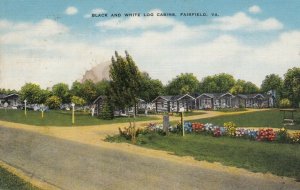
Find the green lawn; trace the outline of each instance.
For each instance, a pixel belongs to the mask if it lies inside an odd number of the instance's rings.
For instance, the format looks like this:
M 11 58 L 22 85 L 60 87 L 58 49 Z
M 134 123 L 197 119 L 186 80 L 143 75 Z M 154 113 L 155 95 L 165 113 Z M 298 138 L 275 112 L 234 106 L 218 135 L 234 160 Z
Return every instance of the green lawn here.
M 282 120 L 283 122 L 283 113 L 276 109 L 272 109 L 274 110 L 256 112 L 237 114 L 239 115 L 234 115 L 220 116 L 216 117 L 197 120 L 192 120 L 191 122 L 212 123 L 216 125 L 222 125 L 226 122 L 232 121 L 232 122 L 236 123 L 238 127 L 264 127 L 281 128 L 284 126 Z M 300 111 L 298 110 L 299 111 L 295 113 L 296 125 L 292 126 L 286 126 L 286 128 L 291 129 L 295 129 L 300 130 Z
M 223 109 L 218 109 L 214 111 L 225 112 L 234 112 L 247 111 L 247 109 L 245 108 L 221 108 Z
M 0 167 L 0 189 L 3 190 L 37 190 L 40 188 L 37 188 L 19 178 L 19 177 L 11 173 L 10 173 L 6 170 L 5 169 Z
M 8 110 L 0 109 L 0 120 L 13 122 L 41 126 L 72 126 L 72 115 L 71 111 L 50 110 L 50 111 L 44 113 L 44 118 L 41 117 L 41 112 L 31 111 L 27 111 L 27 118 L 24 114 L 24 110 Z M 117 117 L 112 120 L 106 120 L 100 119 L 96 117 L 92 117 L 87 113 L 79 112 L 75 114 L 75 126 L 101 125 L 105 124 L 120 123 L 128 122 L 129 118 L 125 117 Z M 147 116 L 140 116 L 136 117 L 136 121 L 142 121 L 153 120 L 158 119 L 155 117 Z
M 225 165 L 233 166 L 247 169 L 256 172 L 269 172 L 276 175 L 292 177 L 300 179 L 300 144 L 285 144 L 262 142 L 252 141 L 244 139 L 240 139 L 227 137 L 220 137 L 218 138 L 209 136 L 193 134 L 189 134 L 184 137 L 176 134 L 172 134 L 168 136 L 161 136 L 157 134 L 148 134 L 137 137 L 139 146 L 173 152 L 175 155 L 184 156 L 191 156 L 198 160 L 205 160 L 211 162 L 219 162 Z M 120 137 L 113 139 L 111 136 L 109 140 L 120 141 Z

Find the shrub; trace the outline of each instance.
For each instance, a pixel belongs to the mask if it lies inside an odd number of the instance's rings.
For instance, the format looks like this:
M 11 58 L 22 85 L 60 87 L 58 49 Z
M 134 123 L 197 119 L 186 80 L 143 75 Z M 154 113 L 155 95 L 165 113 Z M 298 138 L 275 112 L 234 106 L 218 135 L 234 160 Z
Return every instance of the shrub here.
M 157 113 L 156 112 L 155 110 L 148 110 L 148 115 L 152 115 L 151 114 L 153 115 Z
M 258 131 L 257 131 L 253 129 L 249 129 L 245 131 L 247 133 L 247 137 L 251 140 L 256 140 L 258 135 Z
M 137 114 L 145 114 L 145 109 L 143 109 L 139 108 L 138 110 L 137 108 Z M 147 109 L 147 114 L 149 114 L 149 111 Z
M 289 141 L 289 136 L 287 130 L 288 129 L 283 128 L 281 129 L 277 132 L 277 136 L 276 139 L 278 142 L 285 143 Z
M 46 101 L 45 105 L 46 104 L 50 109 L 58 109 L 60 106 L 62 102 L 60 98 L 57 96 L 50 96 Z
M 290 137 L 291 142 L 294 143 L 300 143 L 300 132 L 294 132 Z
M 190 133 L 192 132 L 192 123 L 190 122 L 186 122 L 185 120 L 184 124 L 184 128 L 185 132 Z
M 216 137 L 220 137 L 221 136 L 221 132 L 220 128 L 215 128 L 213 131 L 213 136 Z
M 103 104 L 101 112 L 100 117 L 101 118 L 105 120 L 110 120 L 114 118 L 113 106 L 112 106 L 111 102 L 107 99 L 105 99 Z
M 140 135 L 143 135 L 148 133 L 149 132 L 145 130 L 140 128 L 136 129 L 135 126 L 130 123 L 130 126 L 128 127 L 124 127 L 124 129 L 119 128 L 119 132 L 120 136 L 126 139 L 127 140 L 131 140 L 134 145 L 136 142 L 136 137 Z
M 235 136 L 236 134 L 236 124 L 233 122 L 226 122 L 225 124 L 224 122 L 224 127 L 227 128 L 227 132 L 229 136 Z
M 245 129 L 241 128 L 237 128 L 235 132 L 236 133 L 236 137 L 244 137 L 246 133 L 245 134 Z
M 289 99 L 285 98 L 281 100 L 280 99 L 279 106 L 282 108 L 287 108 L 291 107 L 291 101 Z
M 77 96 L 72 96 L 71 101 L 72 102 L 77 105 L 82 106 L 87 102 L 82 98 Z
M 268 128 L 270 129 L 259 129 L 257 139 L 259 141 L 274 141 L 276 138 L 276 133 L 272 130 L 274 129 Z
M 147 132 L 150 133 L 157 133 L 162 135 L 166 135 L 166 133 L 163 128 L 163 125 L 162 124 L 150 123 L 149 124 L 146 129 Z
M 243 104 L 239 104 L 239 108 L 245 108 L 245 105 Z
M 205 127 L 204 124 L 200 123 L 194 123 L 193 122 L 192 127 L 193 132 L 198 133 L 203 132 L 205 128 L 203 127 Z

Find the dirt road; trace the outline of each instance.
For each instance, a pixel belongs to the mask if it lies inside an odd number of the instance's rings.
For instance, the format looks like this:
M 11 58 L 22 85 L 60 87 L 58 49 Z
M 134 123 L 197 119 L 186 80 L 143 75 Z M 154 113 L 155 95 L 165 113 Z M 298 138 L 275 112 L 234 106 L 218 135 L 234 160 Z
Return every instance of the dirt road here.
M 0 160 L 24 172 L 32 179 L 36 179 L 51 184 L 53 188 L 64 189 L 231 189 L 300 189 L 300 184 L 288 178 L 283 178 L 267 174 L 253 173 L 245 170 L 232 167 L 226 167 L 219 164 L 196 161 L 188 157 L 178 157 L 163 151 L 153 150 L 126 144 L 107 143 L 102 140 L 108 134 L 117 133 L 117 128 L 128 124 L 117 124 L 102 126 L 80 127 L 41 127 L 18 124 L 0 121 Z M 201 117 L 214 116 L 219 113 L 212 112 L 211 115 L 202 115 L 196 117 Z M 137 124 L 142 126 L 146 122 L 142 122 Z

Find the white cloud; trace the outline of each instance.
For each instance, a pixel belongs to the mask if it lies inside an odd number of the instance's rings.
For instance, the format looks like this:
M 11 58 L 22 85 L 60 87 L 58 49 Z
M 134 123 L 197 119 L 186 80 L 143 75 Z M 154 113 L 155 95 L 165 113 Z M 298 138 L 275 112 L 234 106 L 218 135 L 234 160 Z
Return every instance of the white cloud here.
M 99 22 L 95 25 L 101 29 L 105 30 L 120 29 L 130 30 L 141 29 L 164 28 L 178 24 L 178 22 L 173 19 L 165 17 L 159 17 L 153 16 L 145 17 L 141 15 L 140 17 L 117 18 Z M 155 15 L 162 12 L 162 11 L 158 9 L 154 9 L 154 10 L 149 11 L 149 13 L 153 13 Z
M 77 8 L 73 6 L 71 6 L 67 7 L 67 9 L 65 10 L 65 14 L 70 15 L 74 15 L 78 13 L 78 9 Z
M 257 28 L 261 29 L 262 30 L 272 30 L 281 29 L 283 28 L 283 24 L 278 21 L 278 20 L 274 18 L 271 18 L 267 19 L 263 21 L 257 23 Z
M 0 20 L 0 29 L 4 29 L 10 27 L 11 27 L 11 23 L 7 20 Z
M 239 30 L 251 32 L 256 31 L 260 31 L 279 30 L 283 28 L 283 24 L 274 18 L 268 18 L 264 20 L 260 20 L 252 18 L 243 12 L 239 12 L 231 16 L 226 16 L 218 18 L 213 19 L 211 24 L 205 25 L 199 25 L 197 30 L 213 30 L 232 31 Z M 102 30 L 108 30 L 123 29 L 128 31 L 133 30 L 140 29 L 144 30 L 159 29 L 171 27 L 175 27 L 180 25 L 184 25 L 184 24 L 172 18 L 166 17 L 155 17 L 157 16 L 147 17 L 142 16 L 140 17 L 116 18 L 98 22 L 96 25 L 98 27 Z M 155 14 L 162 11 L 156 9 L 148 12 Z M 194 30 L 197 27 L 193 27 Z
M 217 29 L 227 31 L 237 30 L 254 31 L 275 30 L 279 30 L 283 28 L 283 24 L 278 21 L 277 19 L 273 18 L 269 18 L 265 20 L 262 20 L 254 19 L 250 17 L 246 14 L 242 12 L 238 12 L 232 16 L 226 16 L 214 19 L 214 20 L 213 24 L 209 27 L 212 29 Z
M 216 74 L 222 72 L 226 72 L 231 74 L 238 78 L 254 82 L 259 86 L 266 75 L 272 73 L 277 73 L 282 75 L 290 68 L 299 64 L 299 57 L 300 32 L 295 31 L 282 33 L 278 38 L 274 39 L 271 43 L 267 43 L 263 46 L 254 44 L 248 45 L 244 43 L 237 37 L 233 35 L 228 35 L 220 34 L 207 41 L 202 40 L 211 36 L 197 27 L 190 27 L 178 24 L 172 29 L 164 32 L 158 31 L 145 31 L 140 35 L 121 37 L 115 37 L 108 39 L 104 42 L 105 46 L 119 50 L 127 49 L 133 56 L 141 69 L 149 72 L 152 77 L 161 79 L 164 83 L 182 72 L 192 72 L 200 79 L 208 75 Z
M 95 8 L 97 9 L 92 9 L 90 12 L 90 13 L 84 15 L 84 18 L 89 18 L 93 15 L 91 14 L 102 14 L 107 13 L 107 11 L 101 8 Z
M 248 11 L 251 13 L 256 14 L 262 12 L 261 8 L 259 6 L 255 5 L 254 5 L 250 7 L 249 7 Z
M 73 34 L 68 27 L 58 22 L 47 19 L 35 23 L 25 22 L 11 22 L 7 20 L 0 20 L 1 47 L 0 68 L 0 88 L 18 88 L 26 82 L 38 82 L 43 87 L 47 87 L 59 82 L 65 82 L 70 83 L 79 78 L 85 71 L 98 63 L 105 62 L 110 59 L 115 49 L 121 53 L 128 50 L 141 70 L 149 72 L 152 77 L 160 79 L 165 83 L 182 72 L 192 72 L 200 79 L 206 76 L 222 72 L 227 72 L 238 78 L 251 81 L 259 85 L 266 75 L 272 73 L 277 73 L 281 75 L 289 68 L 299 65 L 299 57 L 300 31 L 286 31 L 263 45 L 253 44 L 246 44 L 241 40 L 242 36 L 229 31 L 239 30 L 246 34 L 250 31 L 256 31 L 257 38 L 260 39 L 259 31 L 272 32 L 282 24 L 274 18 L 270 18 L 263 20 L 254 19 L 243 13 L 238 13 L 234 15 L 213 20 L 212 24 L 188 26 L 184 23 L 168 17 L 139 18 L 135 21 L 130 18 L 122 20 L 119 27 L 113 23 L 101 25 L 106 29 L 125 29 L 129 27 L 144 30 L 136 31 L 127 30 L 128 35 L 108 35 L 114 31 L 106 32 L 104 38 L 98 43 L 87 42 L 83 39 L 73 38 Z M 158 30 L 154 28 L 165 27 L 164 23 L 169 27 Z M 95 39 L 103 34 L 104 33 L 95 34 Z
M 70 84 L 73 81 L 80 78 L 85 71 L 99 62 L 107 61 L 112 51 L 88 43 L 73 39 L 68 27 L 53 20 L 46 19 L 35 23 L 29 23 L 13 22 L 0 20 L 0 41 L 4 48 L 1 48 L 0 65 L 0 86 L 6 88 L 11 88 L 18 89 L 26 82 L 35 82 L 40 84 L 43 88 L 52 86 L 54 84 L 63 81 Z M 9 28 L 5 28 L 1 27 L 4 23 Z
M 45 19 L 37 23 L 15 23 L 1 20 L 0 23 L 0 32 L 4 33 L 0 36 L 0 41 L 4 44 L 17 44 L 22 45 L 29 44 L 33 45 L 34 42 L 39 39 L 48 40 L 48 38 L 57 36 L 58 35 L 62 35 L 68 33 L 69 29 L 65 26 L 53 20 L 49 19 Z M 1 27 L 5 22 L 6 27 Z

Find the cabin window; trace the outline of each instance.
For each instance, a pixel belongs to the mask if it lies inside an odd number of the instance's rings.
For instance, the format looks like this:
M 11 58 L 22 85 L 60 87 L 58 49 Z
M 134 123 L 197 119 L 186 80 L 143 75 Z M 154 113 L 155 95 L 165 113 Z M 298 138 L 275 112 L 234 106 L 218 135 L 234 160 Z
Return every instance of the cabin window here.
M 210 99 L 209 98 L 205 98 L 204 100 L 204 104 L 210 104 Z

